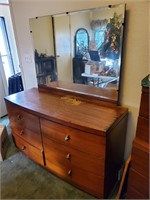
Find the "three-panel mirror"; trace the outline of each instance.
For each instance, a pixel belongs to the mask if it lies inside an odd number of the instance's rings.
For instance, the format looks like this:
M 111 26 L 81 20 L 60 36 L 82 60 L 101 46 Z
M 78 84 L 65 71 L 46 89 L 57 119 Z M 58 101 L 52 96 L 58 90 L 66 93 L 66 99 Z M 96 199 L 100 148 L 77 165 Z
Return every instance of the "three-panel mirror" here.
M 121 65 L 122 51 L 123 33 L 125 13 L 125 4 L 120 4 L 118 5 L 110 5 L 106 7 L 80 11 L 76 12 L 70 12 L 43 17 L 37 17 L 33 19 L 30 19 L 30 28 L 33 41 L 35 56 L 35 62 L 38 84 L 45 84 L 51 81 L 66 81 L 83 84 L 90 85 L 95 87 L 115 90 L 119 90 L 120 77 Z

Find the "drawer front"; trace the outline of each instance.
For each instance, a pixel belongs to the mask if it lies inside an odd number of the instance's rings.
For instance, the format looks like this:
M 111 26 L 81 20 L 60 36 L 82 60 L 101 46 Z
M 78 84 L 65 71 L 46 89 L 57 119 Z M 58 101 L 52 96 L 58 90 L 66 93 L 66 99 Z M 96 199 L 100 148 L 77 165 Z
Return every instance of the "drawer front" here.
M 15 135 L 15 134 L 19 136 L 21 138 L 25 140 L 29 143 L 41 150 L 43 150 L 42 144 L 41 135 L 36 133 L 37 132 L 34 132 L 26 128 L 22 129 L 23 128 L 16 126 L 18 127 L 13 126 L 12 129 L 12 134 Z
M 137 126 L 136 136 L 141 139 L 145 141 L 145 142 L 149 142 L 149 119 L 142 117 L 139 116 Z
M 138 199 L 142 200 L 143 199 L 150 199 L 146 197 L 145 198 L 145 194 L 141 193 L 132 186 L 129 186 L 128 189 L 126 199 Z
M 49 162 L 51 161 L 47 161 L 46 167 L 54 173 L 63 178 L 66 180 L 67 180 L 78 186 L 80 188 L 91 194 L 100 198 L 100 197 L 102 198 L 103 197 L 104 185 L 104 178 L 85 171 L 72 165 L 72 167 L 68 168 L 64 166 L 58 165 L 54 165 L 56 164 Z
M 133 169 L 134 169 L 141 174 L 148 178 L 149 176 L 149 153 L 147 152 L 145 152 L 140 149 L 134 145 L 133 144 L 132 155 L 132 160 L 131 165 Z
M 86 171 L 102 177 L 104 177 L 104 158 L 98 158 L 95 156 L 90 156 L 90 155 L 80 151 L 76 150 L 72 148 L 69 148 L 63 145 L 59 144 L 52 140 L 48 139 L 45 137 L 44 136 L 43 141 L 45 155 L 45 159 L 56 165 L 59 165 L 64 166 L 67 168 L 71 167 L 72 165 L 77 167 Z
M 63 144 L 68 147 L 72 147 L 81 151 L 84 152 L 88 153 L 92 155 L 96 155 L 95 154 L 101 157 L 105 157 L 105 137 L 98 136 L 75 129 L 58 124 L 44 119 L 41 119 L 41 128 L 43 136 L 47 138 L 52 139 L 58 142 Z
M 140 193 L 140 196 L 144 198 L 142 199 L 149 199 L 149 179 L 144 177 L 145 176 L 140 175 L 138 172 L 131 168 L 129 172 L 128 188 L 133 188 L 131 189 L 138 192 L 136 192 L 137 194 Z M 140 197 L 138 196 L 134 196 L 134 199 L 138 199 Z M 130 194 L 128 194 L 129 199 L 130 198 Z M 129 190 L 130 192 L 130 189 Z
M 12 106 L 10 110 L 9 108 L 9 117 L 12 129 L 13 127 L 17 127 L 21 130 L 28 129 L 38 134 L 40 134 L 40 128 L 39 119 L 38 117 L 26 112 L 22 110 L 17 108 L 14 106 L 13 108 Z
M 41 151 L 28 143 L 28 142 L 25 141 L 16 135 L 13 135 L 13 137 L 15 141 L 15 143 L 19 150 L 20 150 L 30 158 L 41 165 L 44 165 L 43 155 L 43 151 Z
M 149 92 L 145 93 L 146 92 L 142 92 L 141 100 L 140 109 L 140 114 L 139 112 L 140 116 L 142 116 L 148 118 L 149 118 Z

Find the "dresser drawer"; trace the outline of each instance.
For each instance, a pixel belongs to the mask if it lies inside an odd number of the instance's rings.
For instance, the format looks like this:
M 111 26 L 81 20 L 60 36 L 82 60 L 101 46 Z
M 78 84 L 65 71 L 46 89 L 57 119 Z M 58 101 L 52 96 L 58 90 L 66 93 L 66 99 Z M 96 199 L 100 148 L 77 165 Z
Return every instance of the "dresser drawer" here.
M 36 133 L 36 134 L 40 134 L 40 129 L 39 118 L 36 116 L 22 110 L 15 107 L 13 107 L 13 108 L 9 110 L 9 116 L 11 127 L 12 128 L 16 127 L 20 130 L 28 129 Z
M 21 127 L 17 127 L 16 129 L 15 125 L 13 128 L 12 126 L 12 132 L 13 136 L 14 134 L 18 135 L 18 136 L 34 146 L 41 150 L 43 150 L 41 136 L 42 135 L 38 134 L 37 133 L 25 128 L 23 130 Z
M 129 180 L 128 184 L 129 182 L 128 188 L 129 186 L 128 196 L 127 194 L 128 198 L 130 198 L 139 199 L 139 196 L 138 194 L 141 194 L 139 195 L 143 198 L 141 199 L 149 199 L 149 178 L 146 178 L 140 174 L 135 170 L 131 168 L 129 172 Z M 130 187 L 132 191 L 137 191 L 133 194 L 135 195 L 137 194 L 138 196 L 135 196 L 133 198 L 132 194 L 132 192 L 130 196 Z
M 51 171 L 61 177 L 62 177 L 67 180 L 83 189 L 87 192 L 94 195 L 95 196 L 102 197 L 104 192 L 104 178 L 100 176 L 97 176 L 84 170 L 83 170 L 72 165 L 71 167 L 68 167 L 60 165 L 56 165 L 53 163 L 49 161 L 47 161 L 46 167 Z
M 146 142 L 149 142 L 149 119 L 139 116 L 138 119 L 137 127 L 136 136 L 142 140 Z
M 94 174 L 100 176 L 104 177 L 104 158 L 99 158 L 93 155 L 91 157 L 90 155 L 80 151 L 76 150 L 72 148 L 69 148 L 54 141 L 46 138 L 45 136 L 43 139 L 44 150 L 45 154 L 45 159 L 56 165 L 58 165 L 57 164 L 62 166 L 71 167 L 72 165 L 82 169 L 86 171 Z
M 140 111 L 139 115 L 144 117 L 149 118 L 149 88 L 144 88 L 142 91 L 141 102 L 140 107 Z
M 144 143 L 141 141 L 137 139 L 135 139 L 133 143 L 132 154 L 132 159 L 131 164 L 132 168 L 136 170 L 137 172 L 141 174 L 147 178 L 149 177 L 149 145 L 148 143 Z
M 19 149 L 30 158 L 41 165 L 44 165 L 43 155 L 43 151 L 40 150 L 31 145 L 27 142 L 22 139 L 16 135 L 14 134 L 13 136 L 15 143 L 18 148 Z
M 101 157 L 105 157 L 105 146 L 106 140 L 105 142 L 105 137 L 99 136 L 81 131 L 77 129 L 75 129 L 61 125 L 57 123 L 52 122 L 44 119 L 41 119 L 41 129 L 43 136 L 47 138 L 52 139 L 68 147 L 72 147 L 79 150 L 83 152 L 89 153 L 91 155 L 96 155 Z

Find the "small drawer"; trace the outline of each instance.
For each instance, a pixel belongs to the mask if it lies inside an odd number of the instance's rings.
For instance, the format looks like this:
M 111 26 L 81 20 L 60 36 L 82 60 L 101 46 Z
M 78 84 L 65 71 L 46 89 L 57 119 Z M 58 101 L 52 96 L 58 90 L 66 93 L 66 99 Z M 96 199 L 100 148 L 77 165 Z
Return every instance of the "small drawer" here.
M 32 131 L 38 133 L 36 134 L 40 134 L 40 128 L 39 119 L 38 117 L 26 112 L 22 110 L 17 108 L 12 108 L 14 109 L 9 110 L 9 116 L 11 128 L 17 127 L 21 129 L 28 129 Z
M 34 146 L 41 150 L 43 150 L 42 144 L 41 135 L 36 133 L 37 132 L 34 132 L 28 129 L 22 129 L 21 127 L 15 128 L 17 127 L 13 127 L 12 129 L 12 133 L 14 136 L 14 134 L 18 135 L 18 136 Z
M 138 119 L 137 127 L 136 136 L 146 142 L 149 142 L 149 119 L 142 117 L 139 116 Z
M 69 148 L 54 141 L 46 138 L 47 137 L 43 137 L 43 142 L 45 155 L 45 159 L 56 165 L 59 165 L 68 167 L 75 166 L 86 171 L 102 177 L 104 177 L 104 158 L 102 157 L 101 159 L 93 155 L 91 157 L 89 154 L 76 150 L 72 148 Z
M 102 198 L 104 194 L 104 177 L 94 175 L 94 174 L 87 172 L 86 171 L 81 169 L 74 166 L 68 167 L 60 165 L 54 165 L 56 164 L 49 162 L 51 161 L 47 161 L 47 163 L 46 168 L 47 168 L 57 175 L 64 178 L 66 180 L 67 180 L 72 183 L 78 186 L 84 190 L 85 191 L 90 193 L 91 194 L 100 198 Z
M 22 139 L 16 135 L 13 135 L 14 140 L 16 145 L 18 148 L 19 149 L 30 158 L 41 165 L 44 165 L 43 153 L 44 152 L 40 150 L 31 145 L 27 142 Z
M 105 157 L 105 144 L 106 142 L 105 137 L 99 136 L 85 132 L 65 126 L 43 119 L 39 119 L 41 120 L 41 129 L 43 136 L 47 138 L 52 139 L 68 147 L 73 147 L 71 148 L 77 149 L 81 151 L 92 155 L 96 155 L 101 157 Z

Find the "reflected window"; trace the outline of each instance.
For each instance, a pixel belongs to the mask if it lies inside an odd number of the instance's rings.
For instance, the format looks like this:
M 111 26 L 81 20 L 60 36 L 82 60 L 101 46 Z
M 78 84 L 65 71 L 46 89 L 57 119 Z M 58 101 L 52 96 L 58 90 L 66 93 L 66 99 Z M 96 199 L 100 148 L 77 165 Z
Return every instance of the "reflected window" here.
M 96 48 L 99 49 L 100 49 L 101 46 L 104 41 L 104 37 L 105 29 L 100 29 L 95 31 L 94 32 L 94 39 L 96 42 Z

